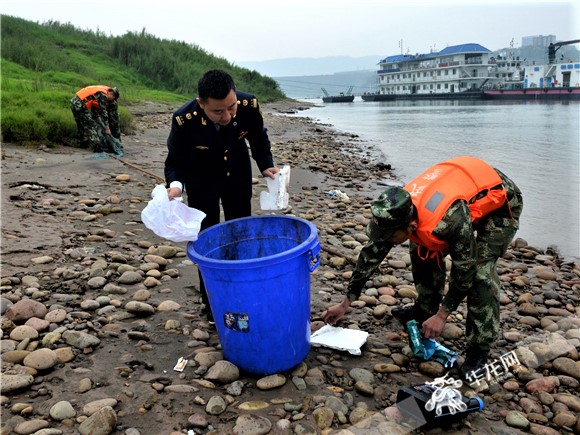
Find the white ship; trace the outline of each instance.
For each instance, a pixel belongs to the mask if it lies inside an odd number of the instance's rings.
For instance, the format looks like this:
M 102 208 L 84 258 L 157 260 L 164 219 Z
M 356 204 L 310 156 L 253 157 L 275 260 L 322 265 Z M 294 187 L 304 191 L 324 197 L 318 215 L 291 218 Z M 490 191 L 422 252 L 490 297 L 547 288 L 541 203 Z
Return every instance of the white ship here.
M 379 62 L 378 79 L 378 86 L 381 94 L 392 94 L 398 98 L 480 98 L 484 87 L 504 82 L 505 78 L 499 77 L 494 69 L 497 65 L 492 58 L 493 53 L 488 49 L 478 44 L 470 43 L 447 47 L 441 51 L 414 55 L 404 54 L 389 56 Z

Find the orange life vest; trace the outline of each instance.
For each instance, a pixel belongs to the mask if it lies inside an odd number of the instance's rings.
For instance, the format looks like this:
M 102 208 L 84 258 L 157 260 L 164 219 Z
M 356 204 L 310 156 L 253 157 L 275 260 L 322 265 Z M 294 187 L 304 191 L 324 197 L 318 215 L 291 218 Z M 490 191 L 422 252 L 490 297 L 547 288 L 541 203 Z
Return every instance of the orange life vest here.
M 434 236 L 433 231 L 449 208 L 456 200 L 461 199 L 468 201 L 472 222 L 476 222 L 482 218 L 503 205 L 508 198 L 502 180 L 496 171 L 487 163 L 479 159 L 467 156 L 452 159 L 435 165 L 428 169 L 404 187 L 410 194 L 418 215 L 418 228 L 409 239 L 433 251 L 445 251 L 448 247 L 447 243 Z
M 84 102 L 88 110 L 98 110 L 100 109 L 98 101 L 95 96 L 96 93 L 101 92 L 107 94 L 111 88 L 109 86 L 99 85 L 95 85 L 91 86 L 88 86 L 80 90 L 75 95 Z

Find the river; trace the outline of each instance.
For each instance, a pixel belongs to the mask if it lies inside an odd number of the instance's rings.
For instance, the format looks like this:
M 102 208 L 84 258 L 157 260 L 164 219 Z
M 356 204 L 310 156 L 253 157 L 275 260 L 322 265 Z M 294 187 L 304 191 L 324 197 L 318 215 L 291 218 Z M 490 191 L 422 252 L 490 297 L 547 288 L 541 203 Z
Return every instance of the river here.
M 422 101 L 364 102 L 357 97 L 353 103 L 323 104 L 321 100 L 303 99 L 317 106 L 300 113 L 324 124 L 331 124 L 335 129 L 356 134 L 384 156 L 384 163 L 391 164 L 398 178 L 406 183 L 433 164 L 460 155 L 471 155 L 485 160 L 505 173 L 517 183 L 524 195 L 524 209 L 519 230 L 516 236 L 524 239 L 531 245 L 542 249 L 555 245 L 563 256 L 580 257 L 580 102 L 561 103 L 461 101 Z

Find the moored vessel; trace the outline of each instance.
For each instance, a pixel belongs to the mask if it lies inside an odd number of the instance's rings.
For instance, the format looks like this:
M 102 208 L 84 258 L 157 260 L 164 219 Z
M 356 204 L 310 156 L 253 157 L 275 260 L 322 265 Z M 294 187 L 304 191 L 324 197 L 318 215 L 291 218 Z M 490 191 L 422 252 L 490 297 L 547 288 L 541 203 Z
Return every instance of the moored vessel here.
M 490 60 L 492 52 L 479 44 L 469 43 L 448 47 L 440 51 L 420 54 L 404 54 L 389 56 L 379 62 L 380 68 L 377 72 L 378 78 L 378 87 L 381 94 L 394 95 L 396 100 L 405 99 L 450 99 L 483 98 L 482 88 L 487 84 L 501 83 L 501 79 L 490 72 Z
M 323 102 L 328 103 L 350 102 L 354 101 L 355 96 L 351 94 L 353 87 L 352 85 L 345 94 L 341 92 L 337 95 L 331 95 L 327 92 L 325 88 L 321 88 L 322 92 L 324 93 L 324 97 L 322 98 Z

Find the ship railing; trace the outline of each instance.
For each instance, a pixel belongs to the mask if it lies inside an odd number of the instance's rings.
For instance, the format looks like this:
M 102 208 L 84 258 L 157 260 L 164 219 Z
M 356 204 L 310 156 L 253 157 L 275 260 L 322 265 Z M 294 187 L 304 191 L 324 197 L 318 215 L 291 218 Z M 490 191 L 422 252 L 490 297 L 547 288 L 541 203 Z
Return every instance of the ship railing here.
M 402 72 L 406 72 L 415 71 L 419 69 L 441 69 L 455 67 L 459 67 L 467 65 L 471 67 L 478 65 L 485 66 L 489 63 L 475 62 L 454 61 L 452 62 L 441 63 L 431 66 L 422 66 L 417 64 L 413 64 L 408 66 L 401 66 L 397 68 L 384 68 L 377 71 L 378 74 L 384 74 Z

